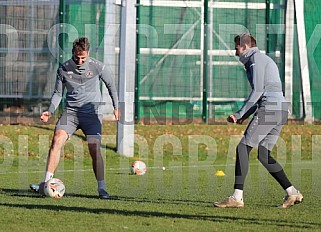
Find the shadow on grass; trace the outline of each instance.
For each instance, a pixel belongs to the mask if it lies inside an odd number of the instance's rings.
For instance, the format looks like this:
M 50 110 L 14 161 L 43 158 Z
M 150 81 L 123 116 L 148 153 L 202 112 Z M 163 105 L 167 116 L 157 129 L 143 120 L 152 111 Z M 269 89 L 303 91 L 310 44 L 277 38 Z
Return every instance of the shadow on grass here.
M 185 199 L 161 199 L 163 198 L 152 199 L 144 197 L 145 198 L 131 197 L 114 196 L 112 194 L 108 200 L 117 201 L 133 202 L 142 203 L 161 204 L 165 204 L 184 205 L 191 205 L 208 207 L 212 208 L 212 202 L 204 201 L 196 201 Z M 69 193 L 65 195 L 67 196 L 65 197 L 70 197 L 89 198 L 99 198 L 95 195 L 87 195 L 79 194 Z
M 0 194 L 3 194 L 16 197 L 20 197 L 37 198 L 46 198 L 46 196 L 39 194 L 29 189 L 0 189 Z M 88 195 L 69 193 L 64 195 L 64 197 L 75 197 L 91 199 L 99 199 L 98 196 L 99 195 Z M 114 197 L 110 198 L 113 199 L 113 198 Z M 116 197 L 115 198 L 116 200 Z
M 228 212 L 230 210 L 241 212 L 244 209 L 214 209 L 212 206 L 212 215 L 189 214 L 183 213 L 161 212 L 138 210 L 131 210 L 100 208 L 95 208 L 72 206 L 67 206 L 44 204 L 39 204 L 35 205 L 31 204 L 4 203 L 0 203 L 0 206 L 33 210 L 55 210 L 71 212 L 81 212 L 97 214 L 116 214 L 120 216 L 147 217 L 169 218 L 176 219 L 199 220 L 216 222 L 227 223 L 238 223 L 243 225 L 244 223 L 249 224 L 267 226 L 276 226 L 286 228 L 305 229 L 309 228 L 312 229 L 321 227 L 321 223 L 314 222 L 298 221 L 296 218 L 295 221 L 258 218 L 253 218 L 234 216 L 223 216 L 220 214 L 224 211 Z M 184 200 L 179 200 L 161 199 L 151 200 L 147 198 L 135 198 L 111 196 L 110 200 L 102 200 L 98 199 L 97 195 L 86 195 L 69 193 L 65 196 L 70 197 L 78 197 L 91 199 L 96 199 L 102 201 L 132 201 L 145 203 L 168 204 L 173 204 L 177 205 L 182 204 L 187 205 L 191 205 L 196 202 L 211 205 L 204 201 L 204 202 Z M 30 195 L 30 191 L 13 189 L 0 189 L 0 194 L 9 194 L 12 196 L 26 197 L 41 198 L 43 197 L 34 193 Z M 199 205 L 197 206 L 201 207 L 203 206 Z
M 53 134 L 54 130 L 51 127 L 38 125 L 37 125 L 32 125 L 32 127 L 44 130 L 52 131 Z M 110 150 L 116 152 L 117 152 L 117 148 L 115 147 L 108 146 L 107 144 L 101 144 L 101 148 L 106 148 L 104 149 Z M 83 135 L 75 134 L 71 135 L 79 138 L 83 141 L 85 142 L 86 141 L 86 137 Z
M 120 210 L 116 209 L 100 208 L 93 208 L 73 206 L 61 206 L 45 204 L 39 204 L 35 205 L 31 204 L 4 203 L 3 203 L 0 203 L 0 206 L 14 208 L 26 209 L 31 210 L 51 210 L 58 211 L 91 213 L 96 214 L 109 214 L 122 216 L 145 217 L 149 218 L 152 217 L 180 219 L 208 221 L 224 223 L 238 223 L 243 225 L 244 223 L 249 224 L 267 226 L 275 226 L 284 227 L 281 229 L 292 228 L 299 229 L 316 228 L 320 228 L 321 224 L 317 223 L 301 221 L 302 222 L 297 221 L 293 222 L 286 220 L 262 219 L 254 218 L 250 218 L 235 216 L 223 216 L 217 213 L 209 216 L 210 215 L 191 214 L 181 213 L 145 211 L 143 210 Z
M 45 197 L 41 195 L 31 191 L 32 190 L 20 189 L 0 189 L 0 194 L 3 194 L 17 197 L 21 197 L 38 198 L 43 198 Z
M 200 200 L 195 201 L 186 199 L 164 199 L 160 198 L 152 199 L 144 197 L 145 198 L 133 197 L 114 196 L 112 194 L 108 200 L 117 201 L 122 201 L 133 202 L 142 203 L 163 204 L 185 205 L 192 205 L 212 208 L 212 202 L 204 201 L 198 201 Z M 22 197 L 38 198 L 42 198 L 45 196 L 42 196 L 30 190 L 14 189 L 0 189 L 0 194 L 3 194 L 11 196 Z M 77 198 L 94 199 L 99 199 L 97 195 L 89 195 L 73 193 L 65 193 L 64 197 L 73 197 Z

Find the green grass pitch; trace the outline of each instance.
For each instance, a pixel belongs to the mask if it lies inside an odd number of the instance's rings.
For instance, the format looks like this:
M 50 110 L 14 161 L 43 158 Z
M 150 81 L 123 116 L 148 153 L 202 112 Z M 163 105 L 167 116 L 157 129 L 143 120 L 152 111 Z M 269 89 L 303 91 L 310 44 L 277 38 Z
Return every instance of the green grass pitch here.
M 321 196 L 320 192 L 321 162 L 321 131 L 318 125 L 285 125 L 273 155 L 280 161 L 293 184 L 304 194 L 304 202 L 289 209 L 278 208 L 285 193 L 256 159 L 256 151 L 251 151 L 250 170 L 246 182 L 244 201 L 245 209 L 219 209 L 212 206 L 213 202 L 222 199 L 232 193 L 234 174 L 234 153 L 239 137 L 246 126 L 220 125 L 155 125 L 151 126 L 135 125 L 136 140 L 134 158 L 121 157 L 115 153 L 115 141 L 116 127 L 114 123 L 105 123 L 102 151 L 105 162 L 105 172 L 107 188 L 111 196 L 111 200 L 101 200 L 97 198 L 96 184 L 85 142 L 81 133 L 77 133 L 66 145 L 62 153 L 61 161 L 55 177 L 63 179 L 66 186 L 66 195 L 60 199 L 44 198 L 27 190 L 29 184 L 38 182 L 44 178 L 45 161 L 52 134 L 53 126 L 2 126 L 0 130 L 0 231 L 38 231 L 42 230 L 73 231 L 209 231 L 321 231 Z M 142 176 L 131 175 L 129 169 L 130 163 L 138 159 L 144 160 L 148 167 L 147 173 Z M 216 170 L 222 170 L 226 176 L 215 176 Z

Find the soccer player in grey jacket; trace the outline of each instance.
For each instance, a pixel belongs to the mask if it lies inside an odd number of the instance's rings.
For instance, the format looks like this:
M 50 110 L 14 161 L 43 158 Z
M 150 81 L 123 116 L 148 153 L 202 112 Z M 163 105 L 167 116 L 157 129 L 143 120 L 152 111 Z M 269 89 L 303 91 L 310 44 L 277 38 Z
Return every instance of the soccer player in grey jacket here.
M 31 184 L 30 188 L 37 192 L 42 190 L 43 183 L 52 178 L 59 162 L 61 149 L 65 143 L 76 130 L 81 129 L 86 137 L 90 154 L 92 159 L 92 165 L 97 181 L 99 198 L 108 200 L 109 196 L 106 190 L 104 178 L 104 165 L 100 150 L 102 127 L 102 115 L 100 112 L 100 105 L 104 104 L 102 101 L 102 97 L 100 89 L 100 83 L 103 82 L 107 88 L 113 104 L 115 117 L 117 121 L 120 116 L 120 112 L 118 108 L 118 98 L 116 89 L 110 73 L 107 66 L 95 59 L 89 57 L 90 44 L 87 38 L 83 37 L 75 40 L 73 44 L 72 54 L 72 58 L 68 60 L 58 68 L 56 82 L 50 105 L 48 110 L 42 113 L 41 118 L 42 122 L 47 122 L 59 105 L 61 101 L 64 91 L 66 91 L 66 104 L 62 114 L 56 124 L 54 134 L 47 161 L 46 172 L 44 181 L 39 184 Z
M 273 60 L 266 55 L 261 53 L 257 47 L 255 38 L 251 34 L 243 33 L 235 37 L 235 41 L 236 56 L 239 56 L 240 62 L 244 64 L 248 80 L 252 90 L 246 101 L 239 111 L 231 115 L 227 118 L 228 122 L 240 124 L 253 113 L 255 113 L 244 133 L 243 137 L 237 147 L 236 152 L 235 178 L 233 195 L 221 201 L 213 203 L 215 207 L 230 208 L 237 208 L 244 207 L 243 196 L 243 188 L 248 169 L 249 153 L 253 147 L 258 147 L 258 159 L 269 172 L 278 182 L 286 192 L 286 196 L 283 201 L 282 208 L 288 208 L 303 201 L 303 195 L 294 187 L 288 179 L 282 167 L 270 154 L 278 138 L 280 132 L 283 126 L 287 122 L 288 112 L 288 105 L 283 95 L 281 83 L 277 66 Z

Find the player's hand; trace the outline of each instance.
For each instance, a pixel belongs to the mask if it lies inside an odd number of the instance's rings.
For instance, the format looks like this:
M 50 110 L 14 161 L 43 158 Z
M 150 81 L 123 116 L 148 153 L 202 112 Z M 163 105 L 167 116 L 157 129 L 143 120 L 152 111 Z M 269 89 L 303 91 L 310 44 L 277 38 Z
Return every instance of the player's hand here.
M 227 119 L 228 122 L 232 123 L 236 123 L 237 121 L 237 120 L 233 114 L 229 115 L 229 117 Z
M 235 122 L 238 124 L 242 124 L 244 121 L 244 119 L 239 119 Z
M 114 114 L 115 118 L 117 121 L 120 120 L 121 114 L 121 112 L 119 108 L 115 108 L 114 110 Z
M 47 111 L 46 111 L 44 112 L 43 112 L 40 118 L 42 122 L 48 122 L 49 118 L 51 117 L 51 113 Z

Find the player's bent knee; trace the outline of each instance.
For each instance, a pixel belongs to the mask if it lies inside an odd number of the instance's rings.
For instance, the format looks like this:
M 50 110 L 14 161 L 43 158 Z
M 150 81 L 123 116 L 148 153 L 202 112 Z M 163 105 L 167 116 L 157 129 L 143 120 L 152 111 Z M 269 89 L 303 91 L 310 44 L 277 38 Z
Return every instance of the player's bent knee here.
M 62 130 L 56 130 L 54 134 L 55 137 L 61 137 L 68 138 L 68 135 L 66 131 Z
M 53 145 L 61 145 L 61 146 L 65 143 L 68 138 L 68 135 L 66 131 L 61 130 L 57 130 L 56 132 L 55 130 L 53 141 Z

